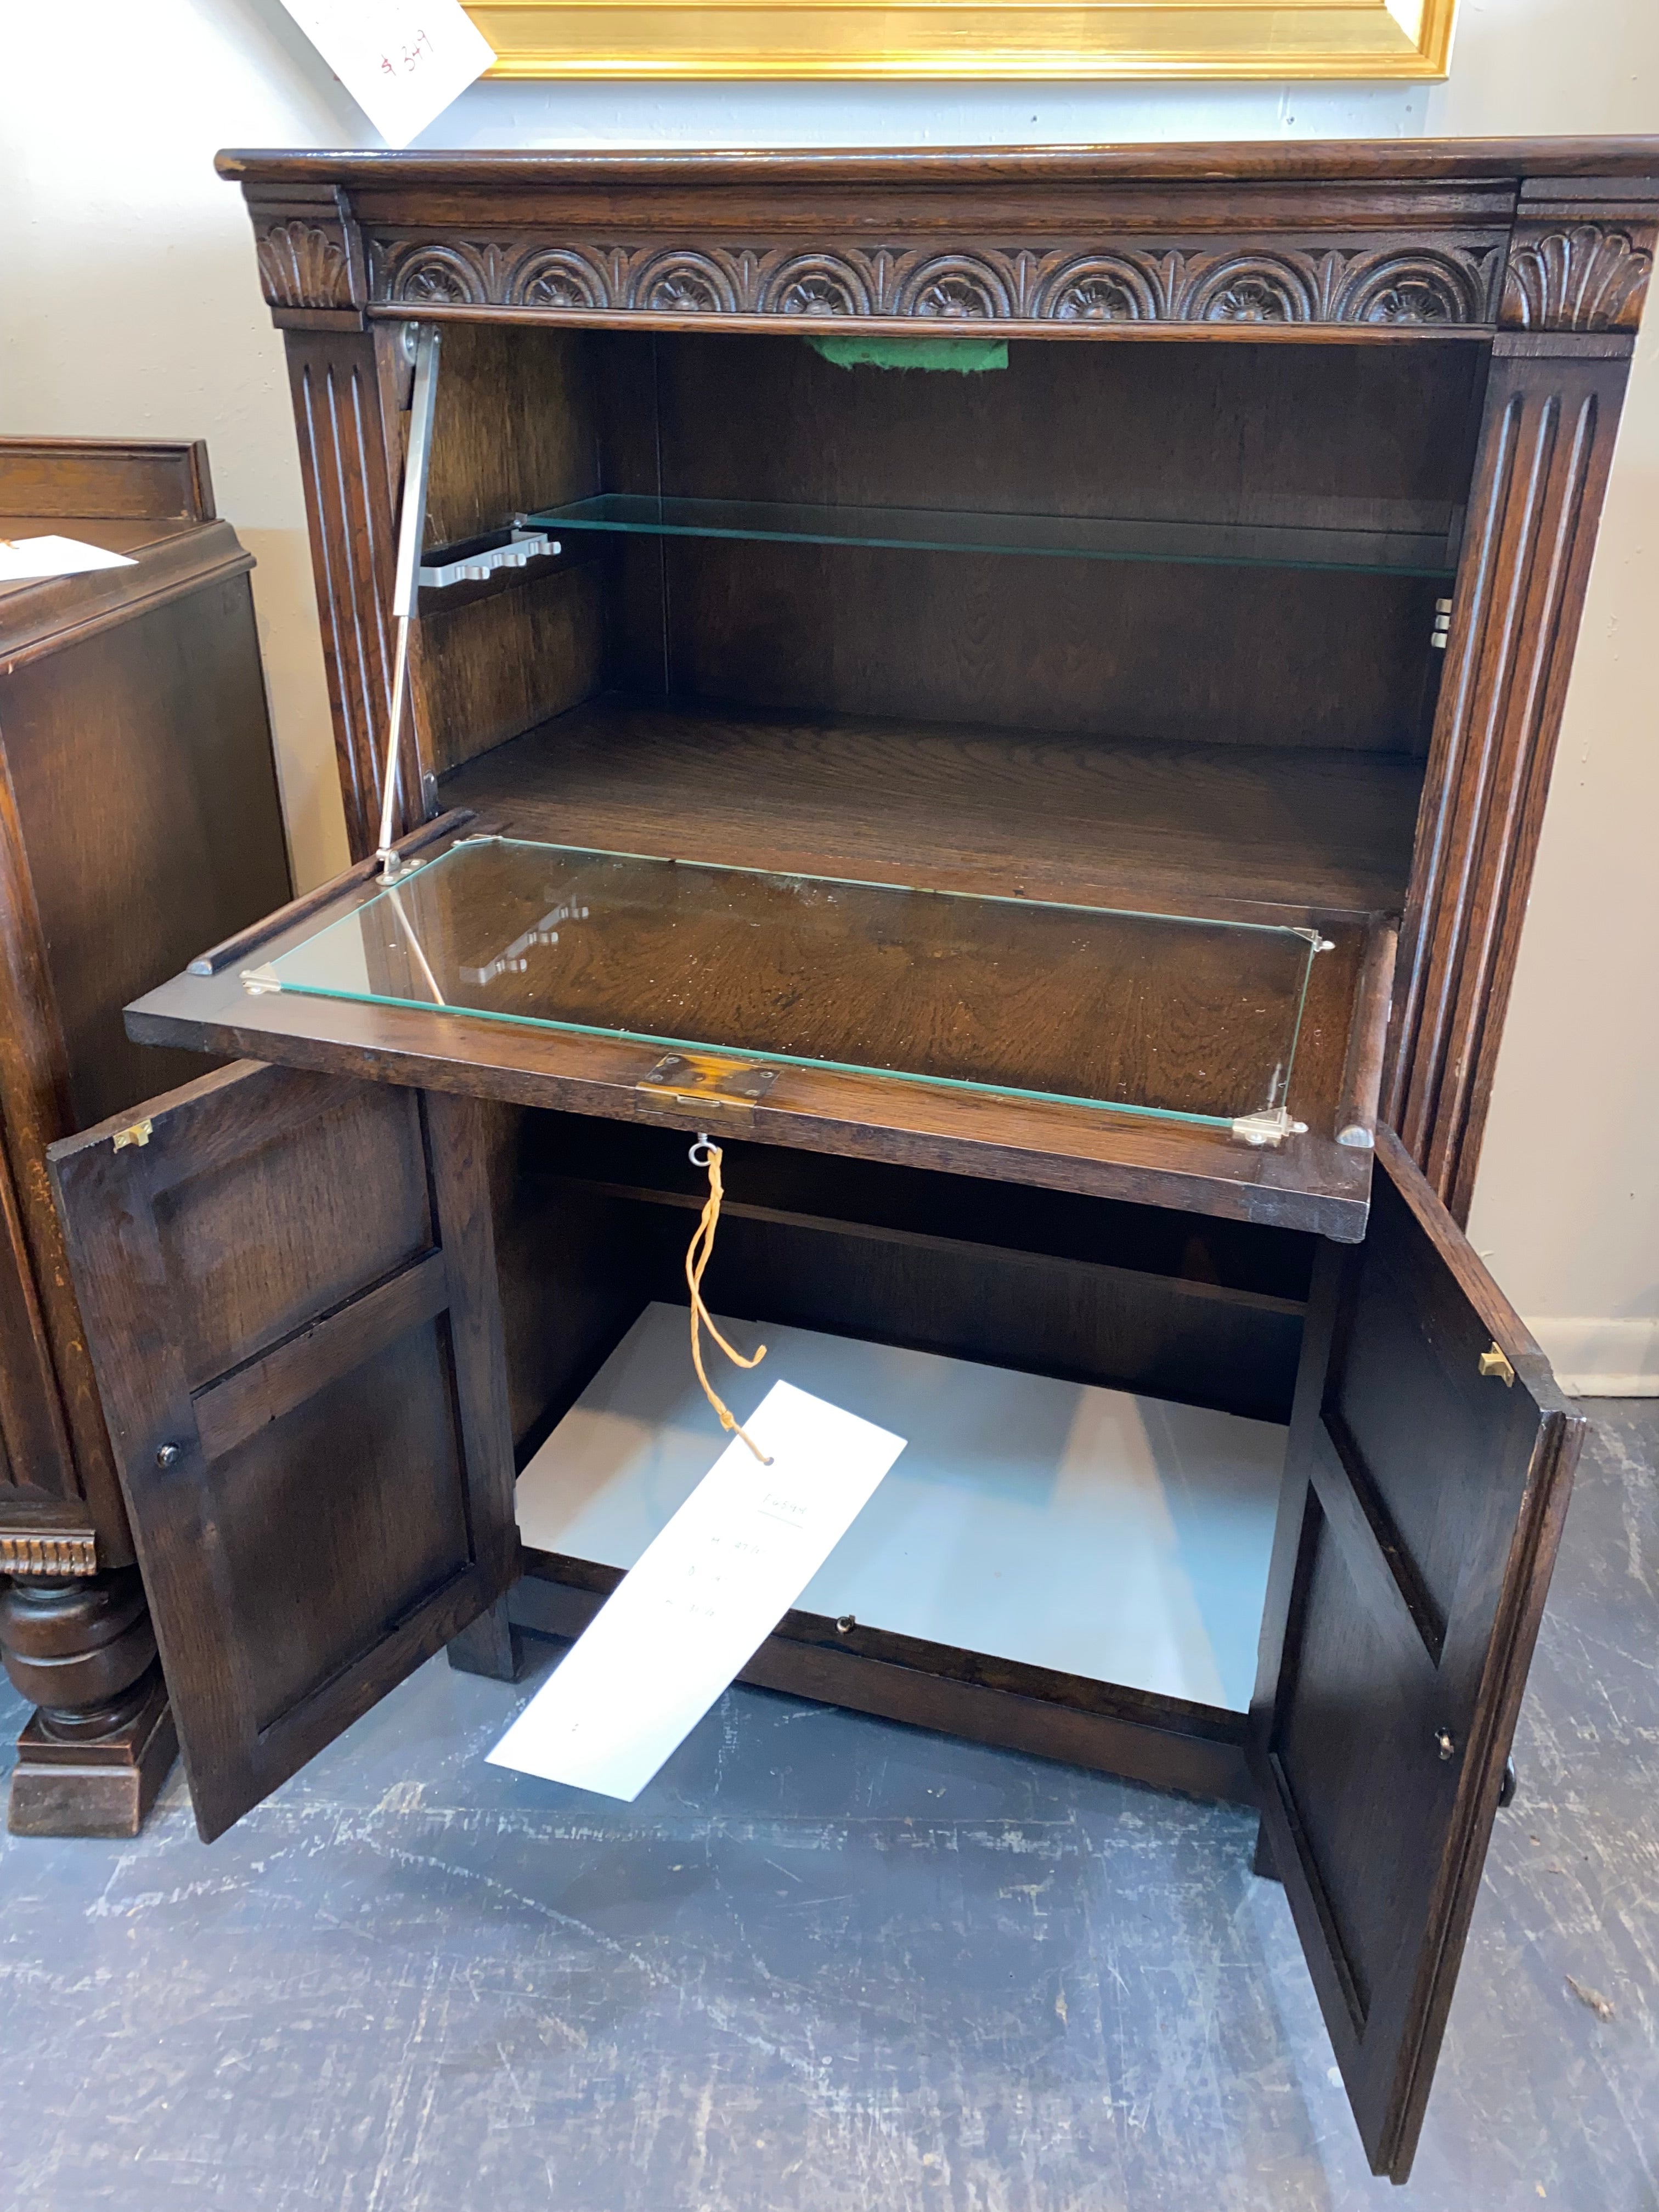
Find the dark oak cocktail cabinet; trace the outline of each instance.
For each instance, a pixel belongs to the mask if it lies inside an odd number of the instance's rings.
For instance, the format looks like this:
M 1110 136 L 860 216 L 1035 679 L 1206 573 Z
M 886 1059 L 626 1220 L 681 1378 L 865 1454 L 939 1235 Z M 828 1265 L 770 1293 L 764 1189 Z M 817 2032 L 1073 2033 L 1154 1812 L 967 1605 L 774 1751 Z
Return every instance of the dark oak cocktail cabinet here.
M 132 1036 L 245 1060 L 54 1150 L 58 1197 L 204 1834 L 216 1834 L 440 1645 L 473 1668 L 511 1674 L 514 1632 L 576 1633 L 628 1564 L 520 1547 L 514 1477 L 649 1301 L 673 1299 L 701 1189 L 686 1133 L 723 1142 L 729 1209 L 708 1283 L 726 1310 L 1289 1425 L 1249 1712 L 803 1611 L 786 1616 L 749 1680 L 1260 1807 L 1259 1869 L 1284 1881 L 1372 2166 L 1407 2172 L 1494 1815 L 1583 1425 L 1462 1234 L 1659 200 L 1659 141 L 769 155 L 236 155 L 270 304 L 287 338 L 355 870 L 131 1007 Z M 397 633 L 398 525 L 423 512 L 394 812 L 403 858 L 389 886 L 374 860 Z

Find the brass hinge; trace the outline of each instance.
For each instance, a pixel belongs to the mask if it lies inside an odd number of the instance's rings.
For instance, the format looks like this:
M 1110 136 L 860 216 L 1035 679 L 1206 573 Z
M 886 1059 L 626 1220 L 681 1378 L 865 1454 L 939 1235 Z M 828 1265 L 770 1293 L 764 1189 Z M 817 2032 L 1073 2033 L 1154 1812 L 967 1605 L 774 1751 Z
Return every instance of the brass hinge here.
M 116 1151 L 130 1147 L 148 1146 L 153 1133 L 153 1122 L 150 1117 L 145 1117 L 114 1133 L 112 1142 Z
M 1512 1387 L 1516 1378 L 1513 1365 L 1494 1341 L 1489 1350 L 1479 1355 L 1479 1372 L 1482 1377 L 1496 1377 L 1501 1380 L 1506 1388 Z

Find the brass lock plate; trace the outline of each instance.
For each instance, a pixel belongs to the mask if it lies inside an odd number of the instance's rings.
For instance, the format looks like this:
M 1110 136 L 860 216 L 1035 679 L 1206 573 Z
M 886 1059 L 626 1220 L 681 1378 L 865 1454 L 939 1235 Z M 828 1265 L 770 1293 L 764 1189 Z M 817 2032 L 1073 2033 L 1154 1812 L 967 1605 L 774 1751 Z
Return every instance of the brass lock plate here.
M 714 1054 L 689 1052 L 667 1054 L 639 1082 L 637 1088 L 665 1093 L 695 1103 L 711 1103 L 751 1105 L 770 1091 L 781 1070 L 774 1066 L 749 1063 Z

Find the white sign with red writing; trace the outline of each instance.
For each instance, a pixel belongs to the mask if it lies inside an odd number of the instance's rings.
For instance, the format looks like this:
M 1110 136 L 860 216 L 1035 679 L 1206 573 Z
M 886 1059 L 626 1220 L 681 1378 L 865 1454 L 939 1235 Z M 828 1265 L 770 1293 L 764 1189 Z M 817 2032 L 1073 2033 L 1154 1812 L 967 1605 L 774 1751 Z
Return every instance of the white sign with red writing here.
M 283 0 L 289 13 L 390 146 L 404 147 L 488 69 L 495 52 L 465 14 L 459 0 Z

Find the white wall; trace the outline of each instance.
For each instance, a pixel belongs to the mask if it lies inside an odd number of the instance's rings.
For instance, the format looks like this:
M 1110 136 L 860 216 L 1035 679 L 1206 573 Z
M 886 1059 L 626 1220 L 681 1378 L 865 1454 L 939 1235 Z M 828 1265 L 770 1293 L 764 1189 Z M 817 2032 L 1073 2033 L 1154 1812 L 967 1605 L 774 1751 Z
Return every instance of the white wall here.
M 223 512 L 259 560 L 256 592 L 297 870 L 307 884 L 340 866 L 344 851 L 281 347 L 260 302 L 240 197 L 212 176 L 219 145 L 373 145 L 375 135 L 273 0 L 85 0 L 68 13 L 13 3 L 0 32 L 0 426 L 15 432 L 205 434 Z M 1659 1147 L 1648 1141 L 1649 1100 L 1659 1097 L 1659 1037 L 1651 977 L 1659 945 L 1659 753 L 1650 731 L 1659 548 L 1644 526 L 1659 491 L 1659 317 L 1639 356 L 1575 676 L 1473 1222 L 1476 1240 L 1564 1370 L 1594 1386 L 1659 1389 Z M 1098 87 L 478 84 L 424 136 L 427 146 L 1086 142 L 1170 138 L 1659 131 L 1659 7 L 1651 0 L 1465 0 L 1451 81 L 1445 87 Z
M 305 884 L 338 870 L 346 854 L 283 350 L 260 296 L 240 197 L 213 176 L 212 157 L 228 137 L 305 144 L 346 142 L 356 117 L 296 32 L 283 39 L 282 11 L 229 0 L 88 0 L 71 12 L 0 3 L 0 430 L 13 434 L 205 435 L 220 507 L 258 562 L 255 594 L 296 870 Z

